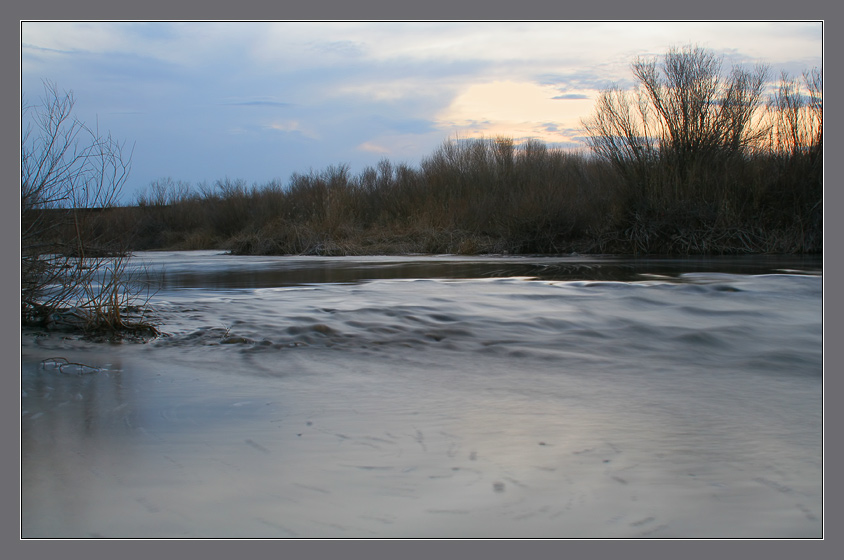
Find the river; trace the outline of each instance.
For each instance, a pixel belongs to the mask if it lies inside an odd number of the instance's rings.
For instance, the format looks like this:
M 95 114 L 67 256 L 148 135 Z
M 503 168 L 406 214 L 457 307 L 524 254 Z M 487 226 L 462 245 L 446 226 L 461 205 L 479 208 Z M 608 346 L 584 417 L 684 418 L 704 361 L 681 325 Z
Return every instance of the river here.
M 204 251 L 135 254 L 128 268 L 153 278 L 156 289 L 149 301 L 164 335 L 148 342 L 103 343 L 33 330 L 22 331 L 21 384 L 21 529 L 23 538 L 709 538 L 819 538 L 823 536 L 823 281 L 820 258 L 734 257 L 699 259 L 629 259 L 614 257 L 240 257 Z

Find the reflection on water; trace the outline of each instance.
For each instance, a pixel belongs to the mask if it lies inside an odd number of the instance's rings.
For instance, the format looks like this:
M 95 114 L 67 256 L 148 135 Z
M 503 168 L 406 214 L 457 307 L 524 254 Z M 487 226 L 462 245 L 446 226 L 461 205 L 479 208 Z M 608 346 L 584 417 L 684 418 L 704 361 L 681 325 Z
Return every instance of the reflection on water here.
M 815 258 L 631 259 L 569 257 L 265 258 L 199 253 L 142 253 L 134 264 L 165 280 L 152 302 L 168 335 L 146 344 L 100 344 L 34 332 L 23 332 L 21 384 L 22 533 L 24 537 L 762 537 L 822 537 L 822 282 L 820 262 Z M 40 366 L 42 359 L 60 357 L 99 368 L 83 374 Z
M 21 392 L 28 397 L 40 399 L 64 410 L 64 414 L 72 420 L 73 425 L 81 427 L 85 434 L 94 435 L 104 428 L 108 422 L 107 416 L 102 413 L 107 410 L 119 411 L 126 407 L 132 388 L 127 386 L 121 372 L 119 363 L 111 364 L 106 368 L 78 368 L 82 373 L 78 373 L 75 367 L 60 369 L 50 362 L 36 364 L 32 363 L 23 363 Z M 51 432 L 60 431 L 64 427 L 51 423 L 50 428 Z M 24 433 L 29 426 L 25 424 L 21 427 Z M 23 409 L 24 415 L 29 412 Z
M 442 256 L 394 257 L 251 257 L 235 256 L 209 251 L 198 251 L 190 253 L 175 253 L 179 258 L 170 258 L 174 253 L 138 253 L 136 264 L 146 263 L 160 280 L 162 289 L 189 288 L 231 289 L 280 287 L 314 283 L 353 283 L 370 280 L 401 279 L 455 279 L 520 277 L 562 281 L 580 280 L 633 281 L 656 276 L 674 278 L 684 273 L 766 274 L 788 272 L 807 274 L 820 274 L 822 257 L 816 255 L 796 256 L 743 256 L 670 258 L 568 257 L 468 257 Z

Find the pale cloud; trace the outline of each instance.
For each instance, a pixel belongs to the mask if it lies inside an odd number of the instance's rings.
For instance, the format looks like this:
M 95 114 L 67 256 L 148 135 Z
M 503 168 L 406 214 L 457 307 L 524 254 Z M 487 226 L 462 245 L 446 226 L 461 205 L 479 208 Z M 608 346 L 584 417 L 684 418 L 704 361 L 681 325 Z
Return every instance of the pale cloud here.
M 371 80 L 354 81 L 340 86 L 335 90 L 326 94 L 332 98 L 343 97 L 352 97 L 377 101 L 384 101 L 388 102 L 411 98 L 442 95 L 442 89 L 450 89 L 456 92 L 461 85 L 457 80 L 445 77 L 435 80 L 427 79 L 423 77 L 389 78 L 382 78 Z
M 278 131 L 287 132 L 301 131 L 300 124 L 296 121 L 287 121 L 285 122 L 276 122 L 268 124 L 267 128 Z
M 386 154 L 390 153 L 390 149 L 384 147 L 379 145 L 372 142 L 367 141 L 357 146 L 358 150 L 366 152 L 370 152 L 380 154 Z
M 372 154 L 387 158 L 394 163 L 418 163 L 422 157 L 427 156 L 447 138 L 441 131 L 436 129 L 425 133 L 388 133 L 380 134 L 360 144 L 356 148 L 357 152 Z
M 242 52 L 242 63 L 259 65 L 270 61 L 283 63 L 286 70 L 337 67 L 352 61 L 372 63 L 399 60 L 414 62 L 494 61 L 504 72 L 529 73 L 548 66 L 593 68 L 597 64 L 616 70 L 626 67 L 634 56 L 663 53 L 668 46 L 692 43 L 715 49 L 727 47 L 774 62 L 816 56 L 822 26 L 817 22 L 373 22 L 22 22 L 23 43 L 59 52 L 128 53 L 184 64 L 192 63 L 211 53 Z M 785 33 L 788 40 L 776 40 Z
M 365 48 L 364 44 L 358 41 L 350 40 L 312 41 L 305 43 L 305 49 L 319 55 L 337 56 L 343 58 L 354 58 L 359 57 L 365 54 Z
M 76 52 L 107 52 L 119 50 L 126 45 L 126 41 L 117 28 L 94 23 L 78 22 L 22 22 L 21 26 L 23 42 L 27 46 L 64 54 Z M 131 48 L 138 49 L 137 44 Z
M 250 52 L 255 61 L 265 64 L 279 64 L 290 70 L 344 67 L 351 62 L 358 65 L 401 64 L 416 67 L 434 62 L 444 69 L 451 64 L 473 62 L 487 78 L 517 75 L 523 79 L 551 64 L 562 67 L 586 62 L 588 66 L 601 59 L 600 53 L 593 53 L 579 44 L 580 36 L 570 32 L 584 24 L 559 22 L 542 23 L 478 22 L 395 22 L 373 23 L 349 22 L 322 22 L 300 23 L 278 22 L 256 28 Z
M 393 101 L 401 99 L 417 91 L 413 80 L 383 80 L 376 83 L 369 81 L 361 83 L 354 83 L 341 86 L 331 93 L 332 97 L 353 97 L 371 99 L 377 101 Z
M 552 86 L 526 82 L 504 81 L 471 85 L 457 97 L 450 106 L 436 117 L 441 128 L 470 136 L 511 136 L 515 138 L 534 138 L 551 142 L 562 142 L 570 140 L 559 131 L 576 123 L 591 109 L 592 101 L 586 96 L 564 100 L 556 99 L 559 90 Z
M 274 98 L 266 97 L 261 98 L 226 99 L 221 103 L 224 105 L 250 107 L 277 107 L 282 108 L 291 106 L 291 104 L 286 102 L 280 101 Z
M 589 95 L 578 93 L 566 93 L 568 94 L 563 94 L 552 97 L 552 99 L 557 100 L 571 100 L 590 99 Z
M 56 55 L 122 56 L 154 60 L 164 63 L 190 68 L 212 57 L 235 53 L 248 49 L 254 38 L 248 28 L 249 24 L 221 22 L 192 23 L 188 22 L 22 22 L 22 49 L 26 54 L 27 48 L 36 51 L 42 56 L 51 54 Z
M 315 139 L 319 139 L 319 134 L 309 128 L 305 127 L 297 120 L 290 120 L 286 121 L 277 121 L 266 124 L 264 128 L 274 131 L 286 133 L 298 133 L 308 138 Z

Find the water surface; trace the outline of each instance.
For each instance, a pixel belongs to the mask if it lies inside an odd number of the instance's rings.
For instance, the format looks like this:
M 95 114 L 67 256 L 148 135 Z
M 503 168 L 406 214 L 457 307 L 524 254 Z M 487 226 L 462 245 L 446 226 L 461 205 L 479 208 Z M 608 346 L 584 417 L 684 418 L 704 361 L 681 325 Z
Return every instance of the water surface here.
M 26 331 L 22 349 L 22 535 L 26 537 L 334 537 L 819 538 L 822 534 L 822 278 L 819 260 L 808 258 L 630 259 L 591 257 L 393 257 L 339 258 L 237 257 L 210 252 L 137 254 L 132 266 L 157 278 L 159 289 L 151 301 L 167 335 L 145 344 L 102 344 Z M 44 359 L 57 357 L 99 368 L 83 370 Z

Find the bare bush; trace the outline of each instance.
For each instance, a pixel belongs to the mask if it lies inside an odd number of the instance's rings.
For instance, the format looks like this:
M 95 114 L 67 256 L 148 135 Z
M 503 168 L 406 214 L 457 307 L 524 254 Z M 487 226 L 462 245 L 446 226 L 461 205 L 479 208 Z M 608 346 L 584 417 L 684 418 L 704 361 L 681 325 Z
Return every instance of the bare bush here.
M 143 319 L 127 323 L 125 314 L 144 288 L 131 288 L 126 272 L 127 254 L 124 241 L 103 225 L 102 217 L 106 209 L 115 205 L 130 170 L 131 152 L 109 134 L 102 135 L 96 127 L 91 128 L 73 116 L 74 98 L 71 92 L 60 92 L 54 84 L 45 81 L 43 97 L 34 106 L 22 101 L 21 170 L 21 289 L 22 321 L 91 331 L 102 330 L 114 332 L 137 331 L 154 332 L 154 328 Z
M 823 100 L 822 96 L 823 84 L 822 72 L 816 68 L 803 73 L 802 80 L 791 77 L 786 72 L 782 74 L 778 88 L 769 101 L 768 105 L 770 122 L 769 129 L 770 133 L 768 149 L 781 155 L 797 155 L 801 153 L 820 153 L 822 149 L 823 123 Z
M 625 210 L 617 217 L 614 236 L 638 252 L 725 252 L 817 251 L 820 246 L 820 205 L 822 148 L 822 73 L 816 70 L 805 74 L 802 85 L 784 75 L 776 93 L 766 105 L 764 97 L 769 70 L 761 64 L 751 70 L 735 67 L 724 73 L 722 59 L 706 49 L 689 46 L 672 49 L 661 58 L 638 59 L 630 66 L 638 87 L 630 91 L 613 85 L 599 95 L 593 116 L 583 121 L 592 152 L 615 169 L 626 185 L 618 200 Z M 770 246 L 747 242 L 747 232 L 755 228 L 779 233 L 754 238 L 768 240 Z
M 593 117 L 582 122 L 589 136 L 588 143 L 596 154 L 613 164 L 630 182 L 636 196 L 675 201 L 697 196 L 712 197 L 711 184 L 700 180 L 700 172 L 724 160 L 741 158 L 767 134 L 758 124 L 767 68 L 759 65 L 752 71 L 734 67 L 726 76 L 722 74 L 722 60 L 709 51 L 696 47 L 673 48 L 661 59 L 636 59 L 631 68 L 638 85 L 635 93 L 613 86 L 600 93 Z M 660 175 L 652 173 L 658 164 Z

